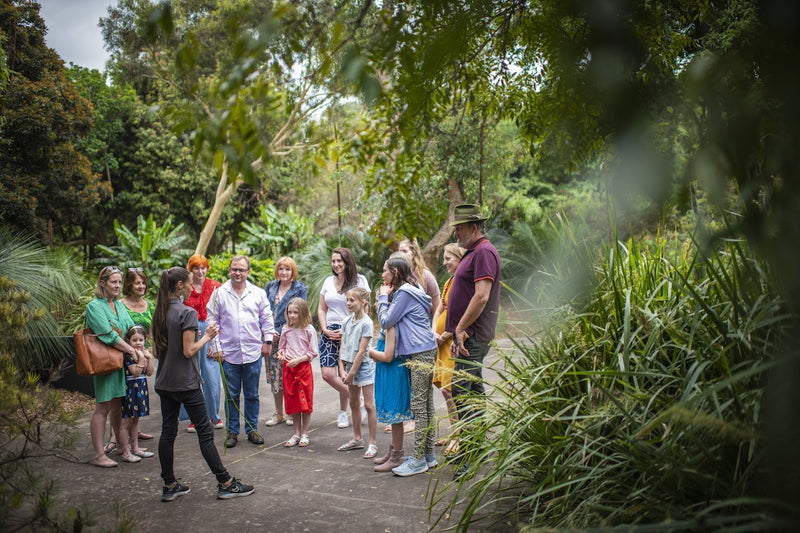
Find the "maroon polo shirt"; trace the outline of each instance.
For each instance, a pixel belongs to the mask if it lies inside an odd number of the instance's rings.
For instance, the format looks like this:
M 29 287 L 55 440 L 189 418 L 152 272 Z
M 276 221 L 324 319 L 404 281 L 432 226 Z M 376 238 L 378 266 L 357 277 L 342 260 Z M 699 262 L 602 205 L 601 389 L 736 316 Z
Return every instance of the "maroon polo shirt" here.
M 457 268 L 449 295 L 445 329 L 453 333 L 475 293 L 475 283 L 480 280 L 489 279 L 493 282 L 489 298 L 483 311 L 478 317 L 466 330 L 467 334 L 480 342 L 489 342 L 494 338 L 498 314 L 500 293 L 501 268 L 498 252 L 488 239 L 484 236 L 476 240 L 467 250 Z

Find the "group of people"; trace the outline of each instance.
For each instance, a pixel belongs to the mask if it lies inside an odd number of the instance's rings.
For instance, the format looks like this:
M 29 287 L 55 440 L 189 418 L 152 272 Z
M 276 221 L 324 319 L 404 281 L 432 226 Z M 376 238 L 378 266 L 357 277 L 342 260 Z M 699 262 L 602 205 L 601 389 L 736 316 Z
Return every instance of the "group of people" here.
M 229 279 L 221 284 L 207 278 L 208 260 L 199 254 L 191 257 L 186 267 L 173 267 L 162 272 L 155 305 L 146 301 L 147 279 L 142 269 L 105 268 L 100 272 L 94 299 L 86 308 L 86 323 L 100 339 L 124 352 L 124 368 L 107 376 L 94 376 L 96 403 L 90 426 L 95 455 L 91 463 L 102 468 L 119 465 L 107 455 L 116 449 L 126 463 L 154 456 L 138 442 L 152 436 L 138 432 L 138 418 L 150 414 L 146 379 L 157 365 L 154 388 L 161 400 L 162 428 L 158 446 L 164 501 L 171 501 L 190 490 L 176 480 L 173 470 L 174 444 L 180 419 L 190 419 L 188 431 L 196 432 L 202 455 L 219 482 L 217 496 L 222 499 L 251 494 L 254 488 L 232 477 L 223 466 L 214 443 L 214 428 L 226 428 L 225 448 L 237 446 L 243 417 L 248 442 L 258 445 L 265 443 L 258 430 L 260 373 L 263 363 L 276 410 L 265 426 L 293 425 L 293 433 L 284 446 L 308 446 L 314 391 L 312 360 L 319 357 L 322 379 L 339 393 L 338 428 L 353 427 L 353 438 L 338 448 L 342 451 L 366 448 L 363 456 L 374 460 L 376 471 L 410 477 L 437 465 L 434 444 L 447 445 L 446 454 L 458 453 L 457 435 L 435 441 L 433 385 L 442 390 L 452 422 L 478 415 L 478 403 L 459 401 L 467 393 L 483 394 L 481 366 L 495 331 L 499 301 L 500 264 L 497 252 L 485 236 L 484 220 L 478 205 L 457 205 L 452 223 L 458 242 L 446 245 L 442 262 L 451 275 L 440 293 L 435 277 L 426 267 L 416 240 L 404 240 L 384 265 L 374 303 L 378 334 L 370 316 L 374 301 L 366 278 L 358 272 L 354 255 L 346 248 L 334 248 L 331 257 L 331 274 L 322 284 L 317 312 L 320 334 L 318 340 L 307 302 L 307 287 L 298 280 L 297 264 L 287 256 L 276 261 L 273 280 L 263 289 L 249 282 L 250 262 L 246 256 L 235 256 L 229 264 Z M 392 434 L 390 448 L 378 458 L 377 422 L 385 423 Z M 414 453 L 404 459 L 403 439 L 410 423 L 414 434 Z M 106 420 L 111 419 L 111 440 L 104 446 Z M 219 415 L 221 388 L 225 391 L 225 417 Z M 360 428 L 365 417 L 368 431 L 366 445 Z M 461 371 L 477 379 L 460 379 Z M 117 300 L 122 289 L 126 299 Z

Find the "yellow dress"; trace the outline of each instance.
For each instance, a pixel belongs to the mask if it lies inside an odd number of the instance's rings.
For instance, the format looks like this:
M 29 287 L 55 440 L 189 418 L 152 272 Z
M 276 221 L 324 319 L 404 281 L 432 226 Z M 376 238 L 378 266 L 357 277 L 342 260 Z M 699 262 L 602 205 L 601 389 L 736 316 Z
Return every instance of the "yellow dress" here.
M 450 347 L 452 343 L 452 339 L 448 339 L 445 343 L 439 346 L 437 356 L 434 367 L 433 384 L 439 388 L 450 390 L 453 370 L 455 362 L 450 353 Z M 453 277 L 451 277 L 444 284 L 441 294 L 441 302 L 444 310 L 440 315 L 435 325 L 435 330 L 436 334 L 440 334 L 445 331 L 445 327 L 449 292 L 453 282 Z

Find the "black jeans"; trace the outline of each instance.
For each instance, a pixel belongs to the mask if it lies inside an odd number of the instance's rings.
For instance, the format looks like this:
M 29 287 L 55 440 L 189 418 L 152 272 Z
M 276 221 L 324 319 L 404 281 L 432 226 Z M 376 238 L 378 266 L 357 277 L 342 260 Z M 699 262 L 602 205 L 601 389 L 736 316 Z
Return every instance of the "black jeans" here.
M 483 361 L 489 350 L 489 342 L 478 342 L 469 336 L 463 343 L 470 355 L 456 354 L 453 379 L 451 388 L 453 399 L 458 412 L 459 420 L 468 420 L 480 415 L 483 411 L 481 403 L 485 395 L 482 373 Z M 465 376 L 459 377 L 459 373 L 468 373 L 471 378 Z
M 178 429 L 178 416 L 181 405 L 185 407 L 191 421 L 195 426 L 201 452 L 209 467 L 219 483 L 226 483 L 231 477 L 222 462 L 214 443 L 214 431 L 210 423 L 201 389 L 186 391 L 167 391 L 155 389 L 161 399 L 162 422 L 162 430 L 158 445 L 159 458 L 162 472 L 161 477 L 166 485 L 170 485 L 176 481 L 174 473 L 174 444 Z

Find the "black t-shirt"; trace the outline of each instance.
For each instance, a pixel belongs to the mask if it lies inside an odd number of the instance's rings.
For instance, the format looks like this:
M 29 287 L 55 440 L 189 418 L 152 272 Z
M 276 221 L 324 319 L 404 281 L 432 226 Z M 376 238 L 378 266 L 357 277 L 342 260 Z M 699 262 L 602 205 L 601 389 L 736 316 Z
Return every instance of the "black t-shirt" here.
M 176 298 L 171 298 L 166 318 L 167 340 L 167 350 L 163 353 L 159 352 L 159 363 L 155 383 L 155 389 L 167 391 L 186 391 L 200 388 L 201 381 L 197 357 L 186 358 L 183 354 L 183 332 L 189 330 L 194 330 L 196 336 L 198 329 L 197 311 L 185 305 Z

